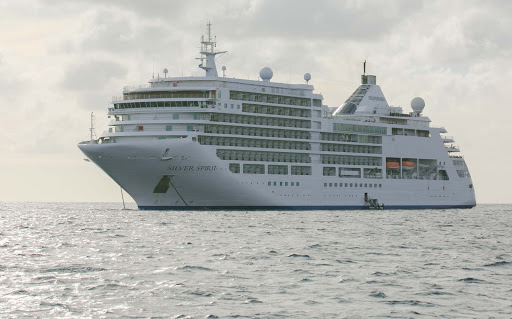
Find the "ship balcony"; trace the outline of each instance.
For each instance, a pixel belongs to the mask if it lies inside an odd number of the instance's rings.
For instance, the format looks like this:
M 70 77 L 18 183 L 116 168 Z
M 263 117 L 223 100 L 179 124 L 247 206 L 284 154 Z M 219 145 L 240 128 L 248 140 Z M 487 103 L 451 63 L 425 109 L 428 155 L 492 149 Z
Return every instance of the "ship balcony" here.
M 453 137 L 449 136 L 442 136 L 441 138 L 444 143 L 453 143 L 454 141 Z
M 444 134 L 442 133 L 447 133 L 447 129 L 446 131 L 445 127 L 441 126 L 430 125 L 430 127 L 435 129 L 439 129 L 439 133 Z
M 452 144 L 448 145 L 445 145 L 445 149 L 446 148 L 448 152 L 460 152 L 460 151 L 459 147 L 456 146 Z

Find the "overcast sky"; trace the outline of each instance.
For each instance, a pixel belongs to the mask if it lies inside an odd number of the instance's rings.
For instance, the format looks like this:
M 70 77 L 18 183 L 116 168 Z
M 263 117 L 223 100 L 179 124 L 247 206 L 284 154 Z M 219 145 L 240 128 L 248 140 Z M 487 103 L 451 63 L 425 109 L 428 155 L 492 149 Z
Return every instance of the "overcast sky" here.
M 460 147 L 472 174 L 478 203 L 511 203 L 510 184 L 512 180 L 510 131 L 512 119 L 510 102 L 512 71 L 512 1 L 377 1 L 217 0 L 213 1 L 45 0 L 0 1 L 0 103 L 2 128 L 0 134 L 0 201 L 120 201 L 119 187 L 94 164 L 85 162 L 76 144 L 88 138 L 90 113 L 95 112 L 98 136 L 107 127 L 106 112 L 112 97 L 122 95 L 122 86 L 146 83 L 154 70 L 156 74 L 168 67 L 170 76 L 204 75 L 204 71 L 197 68 L 199 41 L 209 18 L 212 22 L 219 49 L 230 51 L 216 62 L 227 67 L 227 76 L 256 80 L 261 67 L 268 66 L 274 70 L 273 81 L 303 83 L 303 73 L 310 72 L 315 91 L 323 94 L 325 103 L 332 107 L 340 105 L 359 86 L 363 60 L 368 60 L 367 73 L 375 74 L 388 101 L 408 112 L 411 99 L 420 95 L 426 102 L 424 114 L 430 117 L 434 125 L 444 126 Z

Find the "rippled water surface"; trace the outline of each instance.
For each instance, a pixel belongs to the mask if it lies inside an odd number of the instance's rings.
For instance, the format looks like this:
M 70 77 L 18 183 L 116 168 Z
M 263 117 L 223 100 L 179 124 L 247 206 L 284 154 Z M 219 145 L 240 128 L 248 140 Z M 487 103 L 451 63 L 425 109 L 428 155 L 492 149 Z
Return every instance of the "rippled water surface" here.
M 293 318 L 440 317 L 445 318 L 512 317 L 512 205 L 482 205 L 470 210 L 298 211 L 141 211 L 120 209 L 120 204 L 10 203 L 0 203 L 0 317 L 118 317 L 122 316 L 188 318 Z

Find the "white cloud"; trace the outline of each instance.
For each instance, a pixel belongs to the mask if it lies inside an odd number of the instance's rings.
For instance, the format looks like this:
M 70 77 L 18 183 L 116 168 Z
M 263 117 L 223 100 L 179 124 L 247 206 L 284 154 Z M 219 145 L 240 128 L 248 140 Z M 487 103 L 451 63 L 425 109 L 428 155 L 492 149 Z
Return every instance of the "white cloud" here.
M 86 91 L 90 94 L 92 94 L 103 87 L 112 79 L 122 77 L 126 74 L 126 69 L 118 63 L 104 60 L 92 60 L 80 62 L 78 65 L 73 65 L 68 69 L 62 82 L 62 86 L 67 89 L 75 91 Z

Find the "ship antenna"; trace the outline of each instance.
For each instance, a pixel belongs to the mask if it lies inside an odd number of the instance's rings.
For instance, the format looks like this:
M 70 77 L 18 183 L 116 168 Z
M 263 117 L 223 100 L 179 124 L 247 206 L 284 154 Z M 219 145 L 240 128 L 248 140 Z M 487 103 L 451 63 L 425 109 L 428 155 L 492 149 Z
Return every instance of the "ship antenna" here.
M 366 61 L 365 59 L 363 66 L 363 75 L 365 75 L 366 69 Z
M 206 71 L 206 77 L 218 77 L 218 75 L 215 63 L 215 59 L 216 55 L 222 55 L 228 51 L 215 51 L 216 43 L 216 37 L 212 40 L 211 28 L 212 24 L 208 19 L 207 28 L 207 37 L 201 36 L 201 50 L 200 52 L 201 56 L 196 59 L 201 60 L 201 62 L 198 67 Z
M 207 24 L 208 34 L 208 41 L 211 42 L 211 23 L 209 19 Z

